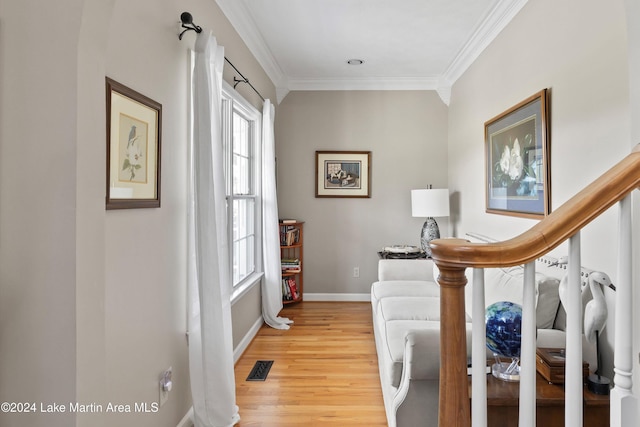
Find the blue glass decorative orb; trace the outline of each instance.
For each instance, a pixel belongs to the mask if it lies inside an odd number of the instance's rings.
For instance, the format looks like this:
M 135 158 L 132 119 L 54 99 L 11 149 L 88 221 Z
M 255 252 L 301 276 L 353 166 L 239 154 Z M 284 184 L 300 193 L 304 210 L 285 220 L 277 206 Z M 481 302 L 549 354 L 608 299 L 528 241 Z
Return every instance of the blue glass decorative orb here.
M 491 351 L 501 356 L 514 358 L 520 356 L 521 344 L 521 333 L 522 309 L 520 305 L 506 301 L 501 301 L 490 305 L 486 310 L 485 314 L 487 346 Z

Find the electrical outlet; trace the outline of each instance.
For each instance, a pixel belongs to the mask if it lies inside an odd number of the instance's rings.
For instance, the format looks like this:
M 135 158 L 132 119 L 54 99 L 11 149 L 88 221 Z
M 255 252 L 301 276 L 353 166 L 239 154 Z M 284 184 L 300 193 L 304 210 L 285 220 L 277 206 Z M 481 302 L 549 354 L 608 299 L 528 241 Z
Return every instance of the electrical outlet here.
M 353 277 L 355 278 L 359 278 L 360 276 L 360 272 L 359 267 L 354 267 L 353 272 Z
M 159 405 L 161 406 L 168 400 L 169 394 L 172 388 L 172 367 L 168 367 L 170 368 L 161 374 L 159 384 Z

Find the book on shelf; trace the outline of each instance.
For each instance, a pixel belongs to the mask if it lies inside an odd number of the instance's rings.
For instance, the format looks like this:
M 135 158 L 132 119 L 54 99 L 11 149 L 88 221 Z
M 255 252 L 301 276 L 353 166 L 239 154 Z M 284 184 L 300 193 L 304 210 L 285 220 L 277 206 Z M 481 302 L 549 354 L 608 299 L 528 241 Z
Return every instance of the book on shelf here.
M 300 295 L 297 284 L 294 278 L 290 277 L 282 279 L 282 289 L 283 299 L 290 301 L 299 299 Z
M 295 244 L 299 243 L 299 229 L 294 227 L 281 227 L 280 234 L 280 246 L 291 246 Z
M 297 222 L 297 220 L 293 219 L 281 219 L 278 221 L 282 224 L 293 224 Z
M 297 284 L 294 279 L 290 278 L 289 277 L 288 284 L 291 294 L 294 300 L 296 300 L 300 297 Z
M 283 273 L 297 273 L 301 272 L 301 267 L 300 260 L 298 259 L 282 259 L 281 262 L 281 269 Z

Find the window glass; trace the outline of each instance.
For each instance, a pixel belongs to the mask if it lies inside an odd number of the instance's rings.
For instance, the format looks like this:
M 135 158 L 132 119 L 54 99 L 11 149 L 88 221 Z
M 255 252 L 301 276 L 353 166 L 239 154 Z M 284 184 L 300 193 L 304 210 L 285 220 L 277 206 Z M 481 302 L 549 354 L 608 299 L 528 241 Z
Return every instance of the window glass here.
M 245 280 L 258 271 L 256 261 L 260 252 L 260 244 L 257 232 L 260 219 L 260 199 L 257 191 L 260 187 L 256 181 L 259 169 L 259 136 L 260 114 L 252 107 L 247 104 L 235 91 L 225 90 L 223 94 L 223 145 L 226 159 L 225 174 L 227 181 L 227 192 L 231 272 L 234 287 L 241 285 Z

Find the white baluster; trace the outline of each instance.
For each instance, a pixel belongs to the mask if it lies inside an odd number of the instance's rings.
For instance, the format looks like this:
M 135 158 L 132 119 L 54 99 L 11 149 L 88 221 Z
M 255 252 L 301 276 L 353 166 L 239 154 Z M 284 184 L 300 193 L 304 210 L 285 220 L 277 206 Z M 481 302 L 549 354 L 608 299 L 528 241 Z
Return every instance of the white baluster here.
M 565 426 L 583 426 L 583 388 L 582 325 L 583 321 L 580 277 L 581 271 L 580 232 L 578 232 L 569 239 L 569 250 L 567 296 L 567 304 L 565 308 L 567 316 L 566 337 L 565 395 Z
M 522 314 L 520 370 L 520 389 L 519 412 L 519 426 L 524 427 L 534 427 L 536 423 L 536 318 L 535 301 L 535 262 L 530 262 L 524 266 L 524 284 Z
M 638 426 L 637 401 L 632 392 L 632 372 L 633 360 L 632 337 L 632 321 L 633 316 L 632 309 L 632 215 L 631 208 L 632 202 L 630 194 L 620 202 L 619 227 L 619 252 L 618 269 L 616 283 L 615 334 L 614 369 L 614 386 L 610 396 L 610 426 L 615 427 Z
M 487 409 L 486 350 L 485 302 L 484 269 L 478 268 L 473 268 L 472 297 L 472 406 L 472 427 L 487 427 Z

